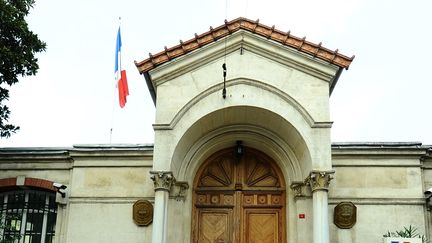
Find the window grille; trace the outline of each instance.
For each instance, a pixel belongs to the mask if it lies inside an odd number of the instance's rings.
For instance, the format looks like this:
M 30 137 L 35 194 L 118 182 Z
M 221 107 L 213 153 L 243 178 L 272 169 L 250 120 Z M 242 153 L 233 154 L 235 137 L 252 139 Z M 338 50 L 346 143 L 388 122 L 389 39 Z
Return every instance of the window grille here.
M 55 233 L 55 229 L 57 209 L 57 205 L 55 201 L 55 193 L 49 192 L 29 190 L 18 190 L 14 191 L 0 192 L 0 223 L 3 227 L 0 228 L 0 242 L 23 243 L 52 243 Z

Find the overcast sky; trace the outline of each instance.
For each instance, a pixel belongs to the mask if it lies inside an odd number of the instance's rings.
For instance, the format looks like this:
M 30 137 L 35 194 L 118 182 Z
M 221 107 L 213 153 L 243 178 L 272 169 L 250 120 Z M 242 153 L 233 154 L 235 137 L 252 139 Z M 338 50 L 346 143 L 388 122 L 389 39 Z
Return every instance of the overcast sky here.
M 40 70 L 36 76 L 21 78 L 19 83 L 12 87 L 8 104 L 12 112 L 10 122 L 20 126 L 21 130 L 10 138 L 0 140 L 0 146 L 26 147 L 31 146 L 71 146 L 75 144 L 110 144 L 110 128 L 113 127 L 112 143 L 152 143 L 154 139 L 152 126 L 155 110 L 143 77 L 138 72 L 134 65 L 134 60 L 140 61 L 147 58 L 149 52 L 156 53 L 177 44 L 180 39 L 187 40 L 209 29 L 223 24 L 225 17 L 229 20 L 242 16 L 253 20 L 260 19 L 260 23 L 277 28 L 316 43 L 322 42 L 323 46 L 349 56 L 357 55 L 350 68 L 343 72 L 331 97 L 332 142 L 365 141 L 417 141 L 432 145 L 432 114 L 431 107 L 432 85 L 431 71 L 432 43 L 432 1 L 428 0 L 306 0 L 300 1 L 278 0 L 228 0 L 227 6 L 224 0 L 146 1 L 123 0 L 119 1 L 85 0 L 63 1 L 37 0 L 28 18 L 29 26 L 47 45 L 47 51 L 38 55 Z M 122 67 L 127 71 L 130 93 L 125 109 L 120 109 L 115 99 L 114 64 L 115 41 L 119 16 L 123 17 L 121 22 L 123 46 Z

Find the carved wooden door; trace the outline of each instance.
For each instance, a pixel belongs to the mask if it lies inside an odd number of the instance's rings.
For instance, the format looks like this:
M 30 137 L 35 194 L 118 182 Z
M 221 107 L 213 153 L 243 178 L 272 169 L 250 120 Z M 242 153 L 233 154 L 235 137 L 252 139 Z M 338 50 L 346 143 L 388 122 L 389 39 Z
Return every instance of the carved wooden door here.
M 221 151 L 210 157 L 198 171 L 194 184 L 193 206 L 192 243 L 276 243 L 285 242 L 285 198 L 284 181 L 279 169 L 269 157 L 259 151 L 245 147 L 243 156 L 237 158 L 233 148 Z

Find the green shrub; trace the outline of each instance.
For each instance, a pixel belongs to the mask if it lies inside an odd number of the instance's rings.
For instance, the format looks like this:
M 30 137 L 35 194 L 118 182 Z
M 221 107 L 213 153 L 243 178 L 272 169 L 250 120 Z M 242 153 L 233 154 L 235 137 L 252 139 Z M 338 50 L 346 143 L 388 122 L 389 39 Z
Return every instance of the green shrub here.
M 409 225 L 409 227 L 403 227 L 405 228 L 401 230 L 397 230 L 393 232 L 388 231 L 387 233 L 382 236 L 385 237 L 393 237 L 412 238 L 421 238 L 423 243 L 428 243 L 430 242 L 426 239 L 425 235 L 422 235 L 419 233 L 417 228 L 412 226 L 413 225 Z

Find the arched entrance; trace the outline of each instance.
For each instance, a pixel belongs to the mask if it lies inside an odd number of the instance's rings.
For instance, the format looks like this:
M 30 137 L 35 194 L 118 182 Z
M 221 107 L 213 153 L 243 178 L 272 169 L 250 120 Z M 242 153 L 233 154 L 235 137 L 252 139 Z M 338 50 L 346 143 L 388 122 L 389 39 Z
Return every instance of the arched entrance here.
M 272 243 L 286 242 L 285 237 L 285 184 L 282 174 L 274 161 L 266 155 L 254 149 L 246 147 L 242 156 L 236 155 L 234 148 L 224 149 L 210 156 L 200 168 L 194 180 L 193 199 L 192 243 Z

